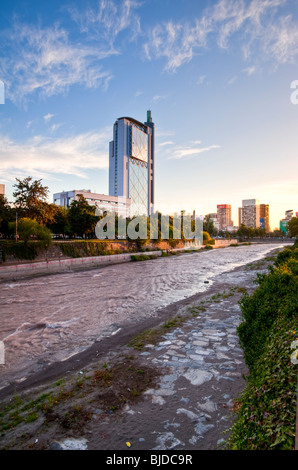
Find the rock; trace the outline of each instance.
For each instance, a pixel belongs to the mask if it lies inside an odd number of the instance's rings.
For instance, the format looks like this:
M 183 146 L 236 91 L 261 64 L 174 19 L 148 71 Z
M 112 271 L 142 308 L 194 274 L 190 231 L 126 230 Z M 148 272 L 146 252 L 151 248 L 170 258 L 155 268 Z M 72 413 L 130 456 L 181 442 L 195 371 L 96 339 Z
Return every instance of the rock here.
M 184 377 L 190 381 L 192 385 L 200 385 L 212 379 L 213 378 L 213 374 L 207 371 L 198 369 L 189 369 L 184 375 Z

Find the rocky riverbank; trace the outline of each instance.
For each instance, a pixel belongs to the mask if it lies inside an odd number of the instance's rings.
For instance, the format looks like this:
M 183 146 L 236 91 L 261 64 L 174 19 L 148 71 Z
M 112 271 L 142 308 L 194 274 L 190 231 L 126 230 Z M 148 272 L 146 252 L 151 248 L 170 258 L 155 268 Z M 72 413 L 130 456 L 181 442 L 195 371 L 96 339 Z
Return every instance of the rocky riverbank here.
M 233 403 L 245 386 L 245 375 L 247 371 L 239 345 L 236 329 L 242 315 L 238 303 L 244 291 L 252 292 L 255 288 L 256 273 L 265 271 L 274 258 L 268 256 L 264 260 L 237 268 L 218 277 L 210 289 L 160 309 L 158 316 L 133 326 L 128 324 L 105 341 L 99 342 L 87 350 L 63 362 L 52 365 L 21 383 L 14 383 L 0 391 L 2 401 L 1 448 L 16 449 L 73 449 L 124 450 L 129 446 L 135 450 L 174 450 L 221 449 L 227 436 L 225 432 L 230 428 L 233 418 Z

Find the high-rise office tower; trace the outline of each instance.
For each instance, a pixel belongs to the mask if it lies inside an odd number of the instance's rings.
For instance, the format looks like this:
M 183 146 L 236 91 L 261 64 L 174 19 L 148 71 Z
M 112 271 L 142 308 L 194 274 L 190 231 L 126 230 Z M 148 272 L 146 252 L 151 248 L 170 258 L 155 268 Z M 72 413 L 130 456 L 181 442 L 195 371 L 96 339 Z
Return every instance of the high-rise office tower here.
M 147 121 L 143 123 L 129 117 L 121 117 L 115 122 L 113 130 L 113 141 L 110 142 L 109 155 L 109 195 L 122 197 L 130 199 L 131 216 L 138 215 L 143 215 L 150 216 L 153 210 L 154 200 L 154 124 L 151 117 L 151 111 L 147 111 Z
M 217 222 L 219 226 L 219 230 L 227 230 L 227 228 L 233 225 L 233 223 L 231 219 L 231 205 L 227 204 L 219 204 L 221 205 L 217 205 Z
M 260 208 L 259 201 L 256 199 L 251 199 L 247 200 L 243 200 L 242 202 L 242 206 L 239 210 L 238 215 L 239 213 L 239 226 L 242 224 L 248 227 L 257 228 L 261 227 L 260 226 Z
M 267 204 L 260 204 L 260 227 L 265 229 L 265 232 L 268 233 L 270 232 L 269 217 L 269 205 Z

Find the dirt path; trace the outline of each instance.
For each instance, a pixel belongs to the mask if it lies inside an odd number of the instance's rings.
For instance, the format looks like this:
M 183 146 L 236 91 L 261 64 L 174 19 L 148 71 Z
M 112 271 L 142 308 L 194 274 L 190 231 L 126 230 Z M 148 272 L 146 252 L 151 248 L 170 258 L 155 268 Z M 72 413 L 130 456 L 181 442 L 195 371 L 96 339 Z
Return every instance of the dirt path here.
M 220 277 L 208 291 L 183 300 L 160 310 L 159 316 L 137 325 L 126 324 L 119 333 L 95 344 L 87 350 L 63 362 L 54 364 L 23 382 L 13 384 L 0 391 L 0 400 L 11 408 L 3 414 L 2 425 L 8 429 L 1 437 L 1 448 L 16 449 L 60 449 L 123 450 L 128 448 L 128 443 L 135 450 L 177 450 L 220 449 L 227 436 L 223 433 L 231 427 L 233 403 L 245 386 L 244 376 L 247 372 L 236 332 L 241 313 L 238 303 L 244 291 L 251 292 L 255 289 L 256 270 L 264 270 L 269 263 L 264 261 L 262 267 L 259 263 L 238 268 Z

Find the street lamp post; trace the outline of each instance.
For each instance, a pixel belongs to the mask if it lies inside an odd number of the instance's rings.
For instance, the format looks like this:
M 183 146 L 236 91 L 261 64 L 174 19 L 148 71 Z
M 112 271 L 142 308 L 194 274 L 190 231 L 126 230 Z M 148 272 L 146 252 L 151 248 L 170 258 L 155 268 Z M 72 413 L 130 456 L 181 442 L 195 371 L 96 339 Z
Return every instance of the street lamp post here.
M 18 214 L 16 210 L 16 224 L 15 239 L 17 243 L 18 237 L 17 229 L 18 219 Z

